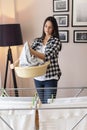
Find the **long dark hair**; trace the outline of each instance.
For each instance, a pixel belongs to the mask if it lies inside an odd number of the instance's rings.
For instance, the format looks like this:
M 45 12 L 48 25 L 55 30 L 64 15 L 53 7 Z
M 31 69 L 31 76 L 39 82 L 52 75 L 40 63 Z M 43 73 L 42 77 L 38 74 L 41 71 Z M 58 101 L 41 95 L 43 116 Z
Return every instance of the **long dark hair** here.
M 46 18 L 44 22 L 43 26 L 42 39 L 44 39 L 45 38 L 44 27 L 47 21 L 50 21 L 52 23 L 53 27 L 53 31 L 52 35 L 53 37 L 57 37 L 59 40 L 59 38 L 58 25 L 56 19 L 52 16 L 50 16 Z

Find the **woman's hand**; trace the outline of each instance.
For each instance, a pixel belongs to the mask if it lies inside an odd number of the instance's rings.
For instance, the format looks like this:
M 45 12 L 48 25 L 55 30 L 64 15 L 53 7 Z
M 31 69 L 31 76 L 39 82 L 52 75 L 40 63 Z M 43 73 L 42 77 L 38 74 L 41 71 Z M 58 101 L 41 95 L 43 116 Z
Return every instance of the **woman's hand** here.
M 16 68 L 14 67 L 17 66 L 19 62 L 19 59 L 17 59 L 14 63 L 10 64 L 10 68 L 12 69 Z
M 43 60 L 45 59 L 45 55 L 44 54 L 37 51 L 31 48 L 29 44 L 30 53 L 31 55 L 35 55 L 34 56 L 39 58 Z
M 13 69 L 14 69 L 14 64 L 10 64 L 10 68 Z

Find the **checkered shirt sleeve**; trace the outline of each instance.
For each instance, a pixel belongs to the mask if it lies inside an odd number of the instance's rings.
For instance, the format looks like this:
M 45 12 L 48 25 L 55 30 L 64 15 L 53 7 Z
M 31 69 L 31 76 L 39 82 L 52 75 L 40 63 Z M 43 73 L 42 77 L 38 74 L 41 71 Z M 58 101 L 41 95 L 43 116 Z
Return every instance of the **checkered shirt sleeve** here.
M 50 64 L 47 69 L 46 73 L 46 77 L 49 78 L 53 77 L 57 75 L 59 81 L 61 75 L 61 71 L 59 67 L 58 60 L 58 55 L 60 50 L 61 44 L 58 38 L 52 38 L 49 42 L 49 46 L 48 44 L 45 50 L 45 61 L 46 61 L 50 60 Z

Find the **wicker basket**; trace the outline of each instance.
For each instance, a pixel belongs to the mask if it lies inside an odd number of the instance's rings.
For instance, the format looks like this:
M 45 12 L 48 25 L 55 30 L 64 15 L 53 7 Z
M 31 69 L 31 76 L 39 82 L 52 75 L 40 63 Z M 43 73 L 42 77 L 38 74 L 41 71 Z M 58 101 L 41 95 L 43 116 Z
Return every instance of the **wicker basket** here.
M 25 78 L 30 78 L 40 76 L 46 73 L 47 66 L 51 63 L 50 62 L 49 60 L 48 62 L 46 62 L 42 65 L 35 66 L 29 67 L 21 67 L 17 66 L 15 67 L 15 71 L 18 77 Z

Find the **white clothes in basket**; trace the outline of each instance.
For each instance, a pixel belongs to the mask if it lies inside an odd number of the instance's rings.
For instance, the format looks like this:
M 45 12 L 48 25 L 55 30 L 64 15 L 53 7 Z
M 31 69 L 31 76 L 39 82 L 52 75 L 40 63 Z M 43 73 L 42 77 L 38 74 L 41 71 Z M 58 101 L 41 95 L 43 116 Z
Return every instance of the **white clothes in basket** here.
M 21 53 L 19 60 L 19 66 L 34 66 L 44 63 L 43 61 L 35 57 L 30 54 L 30 50 L 29 47 L 28 42 L 25 42 L 24 46 Z

